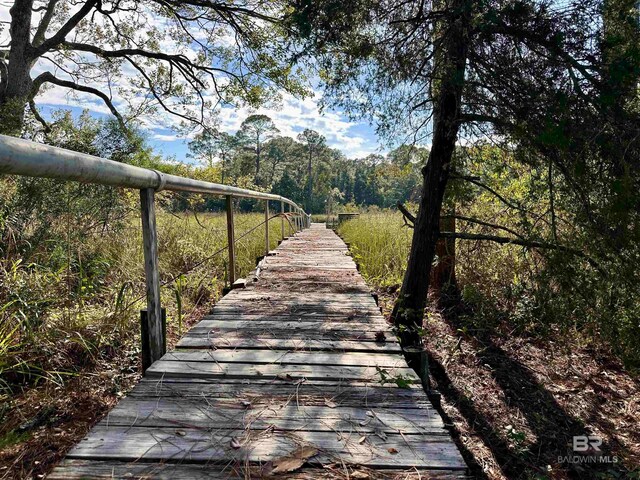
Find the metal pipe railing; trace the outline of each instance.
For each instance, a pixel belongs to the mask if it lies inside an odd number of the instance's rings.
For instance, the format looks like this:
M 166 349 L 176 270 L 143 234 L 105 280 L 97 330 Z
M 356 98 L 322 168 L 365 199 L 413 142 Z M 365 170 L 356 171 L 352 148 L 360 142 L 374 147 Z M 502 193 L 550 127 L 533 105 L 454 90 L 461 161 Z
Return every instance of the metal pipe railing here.
M 294 201 L 282 196 L 168 174 L 153 170 L 121 163 L 90 155 L 37 143 L 22 139 L 0 135 L 0 174 L 10 174 L 37 177 L 53 178 L 135 189 L 152 188 L 157 191 L 166 190 L 217 195 L 231 195 L 237 197 L 281 201 L 292 206 L 300 215 L 304 212 Z
M 265 200 L 265 253 L 269 252 L 269 201 L 281 201 L 281 211 L 284 215 L 284 204 L 289 205 L 289 212 L 294 214 L 295 231 L 309 227 L 311 217 L 294 202 L 286 197 L 168 174 L 153 170 L 121 163 L 90 155 L 7 136 L 0 135 L 0 174 L 6 174 L 67 180 L 140 190 L 143 246 L 145 266 L 147 309 L 142 315 L 143 372 L 166 352 L 166 344 L 163 311 L 161 307 L 155 207 L 155 192 L 166 190 L 225 196 L 226 202 L 229 263 L 228 267 L 230 284 L 234 284 L 236 263 L 233 212 L 233 197 Z

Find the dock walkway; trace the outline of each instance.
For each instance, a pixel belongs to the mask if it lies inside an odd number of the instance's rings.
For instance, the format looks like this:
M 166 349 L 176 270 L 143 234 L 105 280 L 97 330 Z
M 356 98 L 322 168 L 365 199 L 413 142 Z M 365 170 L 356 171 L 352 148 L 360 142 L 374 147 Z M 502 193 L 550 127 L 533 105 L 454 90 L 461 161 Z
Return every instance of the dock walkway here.
M 431 406 L 414 371 L 408 368 L 392 330 L 381 314 L 343 241 L 321 223 L 290 237 L 260 263 L 259 272 L 249 278 L 246 288 L 233 290 L 217 303 L 211 314 L 194 326 L 172 351 L 153 364 L 138 385 L 70 451 L 65 459 L 48 478 L 52 479 L 113 478 L 208 479 L 254 478 L 324 479 L 396 478 L 400 479 L 465 478 L 466 465 L 437 412 Z

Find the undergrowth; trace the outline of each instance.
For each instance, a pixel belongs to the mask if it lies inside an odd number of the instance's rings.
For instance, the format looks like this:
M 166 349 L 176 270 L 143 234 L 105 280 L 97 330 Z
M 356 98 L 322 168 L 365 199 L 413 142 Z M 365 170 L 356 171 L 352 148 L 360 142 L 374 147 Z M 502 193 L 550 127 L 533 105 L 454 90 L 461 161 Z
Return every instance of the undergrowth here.
M 139 347 L 139 310 L 146 307 L 141 230 L 139 218 L 134 203 L 119 225 L 104 229 L 100 228 L 86 232 L 79 239 L 74 231 L 64 231 L 69 224 L 63 216 L 57 219 L 59 235 L 52 235 L 36 249 L 21 246 L 19 233 L 15 245 L 6 245 L 0 263 L 0 402 L 8 400 L 11 395 L 45 381 L 60 385 L 83 370 L 113 356 L 117 349 Z M 157 220 L 158 228 L 162 304 L 167 310 L 167 328 L 180 334 L 183 329 L 183 320 L 192 310 L 212 304 L 219 296 L 228 276 L 226 218 L 224 213 L 216 214 L 169 213 L 160 209 Z M 262 213 L 237 213 L 235 217 L 237 276 L 245 276 L 255 265 L 257 257 L 264 254 L 264 226 L 260 226 L 243 238 L 243 234 L 265 221 Z M 280 219 L 270 221 L 270 242 L 273 249 L 281 236 Z
M 521 335 L 542 339 L 560 333 L 584 344 L 595 343 L 600 348 L 610 348 L 632 372 L 640 365 L 640 351 L 637 339 L 640 332 L 640 326 L 637 322 L 640 304 L 628 297 L 630 291 L 622 291 L 623 285 L 608 284 L 594 276 L 593 269 L 586 268 L 579 258 L 557 252 L 541 252 L 515 245 L 499 245 L 491 242 L 471 241 L 456 241 L 456 276 L 463 307 L 458 314 L 461 328 L 475 334 Z M 411 245 L 412 231 L 404 222 L 401 213 L 390 211 L 362 212 L 359 217 L 342 223 L 338 228 L 339 233 L 350 246 L 350 250 L 367 282 L 375 286 L 393 292 L 401 285 Z M 471 205 L 469 214 L 482 218 L 482 213 L 477 205 Z M 461 225 L 457 226 L 467 232 L 482 233 L 478 228 Z

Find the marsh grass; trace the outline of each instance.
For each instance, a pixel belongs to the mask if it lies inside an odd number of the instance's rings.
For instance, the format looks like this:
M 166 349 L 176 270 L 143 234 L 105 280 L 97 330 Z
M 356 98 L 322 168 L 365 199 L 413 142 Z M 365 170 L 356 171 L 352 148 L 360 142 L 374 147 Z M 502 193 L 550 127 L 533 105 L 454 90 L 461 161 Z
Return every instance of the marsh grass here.
M 133 209 L 120 228 L 95 232 L 82 242 L 69 242 L 47 250 L 48 256 L 40 255 L 27 262 L 13 254 L 0 260 L 2 279 L 0 286 L 0 401 L 21 389 L 46 381 L 62 384 L 65 379 L 111 356 L 118 350 L 137 351 L 139 342 L 139 310 L 146 307 L 140 218 Z M 176 337 L 184 332 L 185 324 L 207 310 L 219 297 L 228 276 L 226 217 L 224 212 L 215 214 L 169 213 L 160 209 L 157 216 L 162 304 L 167 310 L 167 325 L 169 336 Z M 237 277 L 246 276 L 255 266 L 256 258 L 265 254 L 264 213 L 235 213 Z M 270 220 L 270 248 L 274 249 L 281 236 L 280 218 Z M 242 234 L 254 228 L 247 236 Z
M 397 212 L 389 211 L 362 213 L 359 217 L 342 223 L 338 228 L 338 232 L 346 242 L 350 244 L 350 250 L 355 260 L 360 266 L 360 270 L 366 281 L 373 285 L 381 287 L 395 286 L 401 284 L 408 258 L 412 234 L 412 230 L 404 226 L 401 215 Z

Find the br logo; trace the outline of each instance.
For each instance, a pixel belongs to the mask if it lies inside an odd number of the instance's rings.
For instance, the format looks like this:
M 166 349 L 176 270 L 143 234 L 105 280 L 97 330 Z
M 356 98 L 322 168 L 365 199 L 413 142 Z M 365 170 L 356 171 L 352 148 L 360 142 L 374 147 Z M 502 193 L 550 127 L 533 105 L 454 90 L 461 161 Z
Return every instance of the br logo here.
M 574 452 L 585 452 L 591 449 L 595 452 L 599 452 L 602 441 L 599 436 L 574 436 L 573 439 L 573 444 L 572 444 Z

